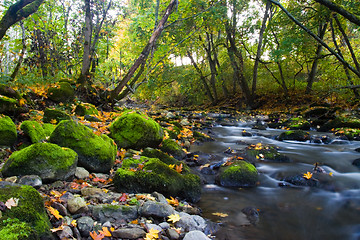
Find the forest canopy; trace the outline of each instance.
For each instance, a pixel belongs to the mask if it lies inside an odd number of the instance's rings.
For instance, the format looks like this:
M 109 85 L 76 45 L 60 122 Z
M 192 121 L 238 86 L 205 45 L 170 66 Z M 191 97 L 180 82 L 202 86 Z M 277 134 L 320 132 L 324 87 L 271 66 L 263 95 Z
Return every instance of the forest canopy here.
M 306 96 L 331 100 L 335 97 L 353 101 L 359 99 L 360 75 L 360 66 L 358 58 L 360 53 L 360 1 L 298 0 L 293 1 L 257 0 L 244 1 L 232 0 L 61 0 L 7 0 L 1 4 L 0 39 L 0 83 L 25 91 L 39 91 L 61 81 L 67 81 L 76 86 L 78 96 L 96 104 L 115 102 L 129 96 L 139 99 L 172 105 L 189 105 L 214 104 L 238 97 L 240 107 L 258 108 L 265 95 L 274 94 L 284 99 L 294 96 Z

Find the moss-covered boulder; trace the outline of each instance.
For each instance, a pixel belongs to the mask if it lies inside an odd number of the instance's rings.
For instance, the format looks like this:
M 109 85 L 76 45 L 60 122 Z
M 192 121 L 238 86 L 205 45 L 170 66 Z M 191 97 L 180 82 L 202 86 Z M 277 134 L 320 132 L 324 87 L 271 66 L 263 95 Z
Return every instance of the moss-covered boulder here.
M 304 141 L 310 140 L 310 135 L 309 133 L 302 130 L 290 130 L 288 131 L 283 132 L 278 136 L 278 140 L 280 141 L 287 140 Z
M 158 147 L 163 140 L 164 132 L 162 128 L 159 124 L 149 117 L 145 115 L 134 112 L 125 112 L 113 122 L 109 128 L 111 133 L 111 137 L 115 140 L 119 147 L 126 148 L 140 149 L 148 147 Z
M 296 118 L 291 118 L 288 120 L 287 127 L 291 129 L 289 130 L 310 130 L 311 125 L 309 121 L 306 120 L 301 117 L 294 117 Z
M 78 105 L 77 105 L 75 109 L 75 113 L 80 116 L 91 115 L 98 115 L 98 111 L 95 106 L 89 103 L 82 103 Z
M 64 120 L 59 123 L 53 132 L 50 137 L 50 142 L 57 144 L 63 147 L 67 147 L 72 149 L 78 154 L 79 164 L 81 166 L 92 172 L 101 172 L 105 173 L 109 171 L 114 164 L 117 151 L 117 148 L 115 142 L 107 136 L 103 135 L 99 136 L 92 132 L 89 128 L 82 124 L 71 120 Z
M 165 139 L 162 143 L 160 148 L 162 151 L 167 153 L 173 156 L 177 159 L 181 160 L 181 159 L 185 158 L 186 154 L 183 150 L 182 148 L 175 140 L 171 139 Z
M 44 133 L 47 139 L 48 136 L 49 138 L 50 136 L 56 127 L 56 125 L 48 123 L 44 123 L 42 126 L 44 131 Z
M 55 102 L 69 102 L 73 100 L 75 95 L 75 92 L 72 86 L 67 82 L 59 82 L 55 86 L 48 89 L 48 95 L 47 93 L 48 98 L 54 101 Z
M 40 123 L 36 121 L 34 121 L 26 120 L 21 123 L 20 128 L 24 133 L 25 135 L 29 137 L 32 143 L 37 143 L 42 141 L 45 140 L 46 136 L 44 129 Z
M 260 143 L 257 144 L 248 146 L 245 151 L 250 160 L 251 159 L 255 161 L 257 160 L 275 162 L 290 162 L 290 159 L 286 156 L 280 153 L 279 153 L 278 149 L 272 146 L 267 145 L 263 145 Z
M 333 129 L 340 128 L 359 128 L 360 130 L 360 119 L 352 117 L 337 117 L 337 118 L 327 121 L 324 125 L 319 128 L 318 131 L 322 131 L 324 132 L 329 131 Z
M 16 126 L 9 116 L 3 115 L 0 114 L 0 146 L 12 146 L 15 142 L 17 138 L 17 135 Z
M 18 101 L 15 99 L 11 98 L 1 95 L 0 96 L 0 113 L 4 113 L 7 114 L 11 113 L 12 114 L 17 110 L 18 106 L 17 107 Z
M 65 112 L 57 109 L 53 109 L 47 108 L 44 111 L 43 122 L 46 123 L 51 123 L 55 121 L 57 123 L 58 123 L 62 120 L 69 120 L 71 119 L 70 115 L 69 115 Z
M 44 207 L 43 200 L 41 196 L 33 187 L 24 185 L 15 185 L 4 182 L 0 182 L 0 202 L 5 202 L 11 198 L 18 199 L 18 205 L 2 211 L 2 216 L 0 219 L 0 233 L 9 235 L 1 235 L 2 239 L 53 239 L 50 231 L 51 225 Z M 15 227 L 19 227 L 14 232 L 9 230 Z M 30 226 L 33 231 L 28 230 Z M 16 236 L 18 234 L 17 238 L 11 238 Z M 24 238 L 23 236 L 29 236 Z
M 0 84 L 0 95 L 6 96 L 10 98 L 19 99 L 17 100 L 21 99 L 21 97 L 20 93 L 9 86 L 4 84 Z
M 37 175 L 41 177 L 44 182 L 52 182 L 58 180 L 64 180 L 74 175 L 77 163 L 77 153 L 68 148 L 63 148 L 55 144 L 47 143 L 36 143 L 18 151 L 14 152 L 5 163 L 1 171 L 4 177 L 24 175 Z
M 114 177 L 114 186 L 118 192 L 128 192 L 137 193 L 146 192 L 150 193 L 156 191 L 168 196 L 177 196 L 196 203 L 200 199 L 201 191 L 201 187 L 200 178 L 196 175 L 188 173 L 180 173 L 174 169 L 176 166 L 170 166 L 156 158 L 150 158 L 142 156 L 140 159 L 134 159 L 132 158 L 124 159 L 122 167 L 118 169 Z
M 204 142 L 214 141 L 214 139 L 209 136 L 208 135 L 203 133 L 199 131 L 193 131 L 193 136 L 197 141 Z
M 344 136 L 349 140 L 354 140 L 359 141 L 360 139 L 360 129 L 348 128 L 336 128 L 334 132 L 335 136 L 344 137 Z
M 217 180 L 218 184 L 225 187 L 255 187 L 258 180 L 258 172 L 254 165 L 245 161 L 241 160 L 238 161 L 234 161 L 230 166 L 222 166 L 216 180 Z

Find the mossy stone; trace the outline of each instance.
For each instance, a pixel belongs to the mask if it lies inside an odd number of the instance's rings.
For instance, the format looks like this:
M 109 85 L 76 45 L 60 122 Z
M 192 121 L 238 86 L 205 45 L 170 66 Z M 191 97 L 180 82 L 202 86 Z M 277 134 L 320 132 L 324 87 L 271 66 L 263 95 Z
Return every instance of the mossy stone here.
M 0 96 L 0 113 L 14 113 L 16 111 L 17 107 L 18 100 L 11 98 L 1 95 Z
M 288 140 L 303 141 L 310 140 L 310 136 L 309 133 L 302 130 L 290 130 L 288 131 L 282 132 L 278 137 L 278 139 L 279 141 Z
M 55 120 L 58 124 L 61 120 L 70 120 L 71 118 L 66 112 L 56 109 L 54 109 L 46 108 L 44 112 L 43 121 L 45 123 L 50 123 Z
M 50 137 L 50 142 L 55 143 L 63 147 L 67 147 L 73 149 L 78 155 L 79 160 L 79 164 L 85 168 L 89 171 L 94 172 L 101 172 L 105 173 L 109 171 L 114 164 L 117 151 L 117 147 L 114 141 L 107 136 L 103 135 L 99 136 L 94 133 L 87 127 L 81 123 L 70 120 L 64 120 L 59 123 L 53 132 Z
M 54 87 L 52 87 L 48 89 L 48 95 L 47 93 L 48 98 L 56 102 L 69 102 L 73 100 L 75 95 L 75 92 L 72 86 L 67 82 L 60 82 Z
M 143 149 L 141 148 L 151 147 L 155 148 L 159 146 L 163 139 L 164 132 L 162 128 L 159 124 L 149 117 L 145 115 L 134 112 L 125 112 L 113 122 L 109 128 L 111 133 L 111 137 L 115 140 L 119 147 L 124 148 Z
M 214 140 L 214 139 L 207 135 L 201 132 L 197 131 L 193 131 L 193 137 L 197 140 L 201 142 L 215 141 Z
M 63 148 L 55 144 L 47 143 L 36 143 L 18 151 L 14 152 L 5 163 L 1 171 L 4 177 L 26 175 L 38 175 L 45 182 L 52 182 L 58 180 L 65 180 L 74 175 L 77 163 L 77 153 L 68 148 Z
M 15 90 L 9 86 L 4 84 L 0 84 L 0 95 L 6 96 L 10 98 L 19 99 L 17 100 L 21 99 L 21 96 L 18 91 Z
M 255 187 L 258 180 L 258 172 L 254 165 L 245 161 L 239 160 L 241 161 L 236 161 L 229 166 L 221 167 L 220 170 L 217 180 L 220 185 L 226 187 Z
M 128 192 L 137 193 L 146 192 L 150 193 L 156 191 L 168 196 L 180 197 L 196 203 L 200 199 L 201 191 L 201 186 L 200 179 L 197 175 L 184 173 L 179 173 L 158 159 L 156 158 L 149 158 L 142 156 L 140 159 L 128 158 L 130 159 L 124 159 L 122 167 L 118 169 L 114 177 L 114 183 L 115 189 L 119 192 Z
M 21 123 L 20 128 L 24 133 L 26 135 L 29 137 L 32 143 L 37 143 L 43 141 L 46 137 L 45 131 L 44 130 L 42 126 L 39 122 L 35 121 L 26 120 Z
M 45 123 L 42 125 L 44 132 L 44 133 L 46 137 L 50 137 L 51 133 L 53 132 L 56 127 L 57 126 L 50 123 Z
M 17 137 L 17 133 L 16 126 L 12 120 L 11 119 L 11 118 L 5 115 L 0 115 L 0 146 L 12 146 L 16 141 Z
M 181 159 L 185 158 L 186 154 L 182 149 L 182 148 L 175 140 L 171 139 L 165 139 L 162 143 L 160 148 L 162 151 L 167 153 L 173 156 L 177 159 L 181 160 Z
M 22 222 L 29 224 L 33 230 L 34 230 L 38 237 L 37 239 L 53 239 L 50 231 L 51 225 L 44 207 L 43 200 L 40 194 L 33 187 L 25 185 L 18 185 L 10 184 L 6 182 L 0 182 L 0 201 L 5 202 L 11 198 L 15 198 L 19 199 L 17 207 L 13 207 L 2 212 L 2 217 L 0 220 L 13 219 L 18 219 Z M 23 227 L 27 229 L 26 225 L 21 227 Z
M 277 148 L 267 145 L 261 145 L 257 144 L 259 145 L 250 145 L 250 146 L 246 148 L 246 155 L 254 160 L 259 160 L 275 162 L 290 162 L 290 159 L 286 156 L 278 152 Z
M 317 130 L 320 131 L 328 131 L 332 129 L 341 128 L 360 128 L 360 120 L 356 118 L 346 117 L 338 117 L 336 118 L 328 121 L 322 126 Z
M 37 234 L 28 223 L 24 222 L 21 222 L 18 218 L 12 219 L 13 218 L 9 218 L 0 222 L 0 240 L 36 240 L 40 238 Z
M 294 118 L 290 118 L 287 122 L 287 126 L 292 130 L 310 130 L 311 125 L 310 122 L 309 122 L 301 117 L 298 117 Z
M 77 105 L 75 109 L 75 113 L 80 116 L 91 115 L 98 115 L 98 111 L 95 106 L 89 103 L 82 103 L 78 105 Z

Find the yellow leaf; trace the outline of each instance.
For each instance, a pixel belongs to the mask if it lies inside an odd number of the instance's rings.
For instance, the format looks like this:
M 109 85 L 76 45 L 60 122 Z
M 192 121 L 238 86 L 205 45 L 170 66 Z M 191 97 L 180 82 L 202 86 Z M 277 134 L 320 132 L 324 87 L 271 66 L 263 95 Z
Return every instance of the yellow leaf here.
M 215 212 L 216 213 L 212 213 L 212 215 L 218 216 L 223 218 L 228 216 L 229 215 L 225 213 Z
M 71 223 L 71 224 L 73 227 L 77 227 L 77 223 L 76 220 L 72 220 Z
M 60 215 L 58 211 L 59 210 L 57 210 L 50 206 L 45 207 L 48 209 L 48 210 L 55 218 L 59 220 L 61 218 L 62 218 L 64 217 Z
M 308 172 L 304 174 L 303 173 L 303 177 L 307 179 L 311 179 L 313 174 L 309 172 Z
M 174 169 L 175 168 L 175 164 L 170 164 L 169 167 L 170 169 Z
M 175 223 L 179 221 L 180 219 L 180 218 L 179 214 L 172 214 L 168 216 L 168 221 L 171 221 L 169 222 Z
M 99 233 L 102 234 L 107 237 L 111 237 L 112 236 L 107 227 L 103 227 L 102 230 L 99 230 Z
M 146 232 L 146 235 L 145 240 L 149 240 L 158 239 L 159 237 L 158 235 L 159 231 L 155 229 L 151 228 L 147 234 Z
M 333 172 L 331 172 L 330 171 L 329 176 L 333 176 Z
M 57 120 L 55 119 L 51 119 L 50 122 L 52 124 L 56 124 L 57 122 Z
M 166 199 L 169 204 L 175 206 L 179 206 L 179 202 L 178 199 L 174 198 L 171 196 L 169 197 L 172 199 Z
M 22 98 L 22 99 L 19 100 L 19 105 L 21 106 L 25 105 L 26 101 L 26 100 Z
M 51 232 L 55 232 L 60 231 L 64 229 L 64 225 L 62 225 L 56 228 L 50 229 Z

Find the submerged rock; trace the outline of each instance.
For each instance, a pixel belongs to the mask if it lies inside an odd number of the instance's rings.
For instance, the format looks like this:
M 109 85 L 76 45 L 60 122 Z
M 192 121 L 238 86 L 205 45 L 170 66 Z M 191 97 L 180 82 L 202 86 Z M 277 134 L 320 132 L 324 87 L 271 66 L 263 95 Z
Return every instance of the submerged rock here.
M 0 115 L 0 146 L 11 146 L 16 142 L 17 136 L 16 126 L 12 120 L 11 119 L 11 118 L 5 115 Z
M 229 166 L 224 166 L 220 167 L 220 172 L 216 179 L 218 183 L 222 186 L 227 187 L 255 187 L 258 180 L 258 174 L 257 170 L 254 165 L 245 161 L 239 160 L 241 161 L 235 161 Z
M 66 120 L 59 123 L 56 128 L 53 132 L 50 137 L 50 141 L 64 147 L 72 148 L 78 155 L 79 160 L 79 164 L 88 170 L 92 172 L 98 172 L 105 173 L 109 171 L 114 164 L 116 155 L 117 149 L 116 145 L 112 139 L 105 135 L 98 136 L 89 129 L 89 128 L 82 124 L 71 120 Z
M 158 147 L 163 140 L 164 132 L 162 128 L 159 124 L 149 117 L 145 115 L 134 112 L 125 112 L 113 122 L 109 128 L 111 133 L 111 137 L 115 140 L 119 147 L 123 148 L 127 148 L 140 149 L 148 147 Z
M 68 148 L 63 148 L 51 143 L 37 143 L 13 153 L 5 163 L 1 171 L 4 176 L 34 175 L 38 175 L 44 182 L 50 182 L 58 180 L 65 180 L 74 175 L 77 162 L 77 153 Z

